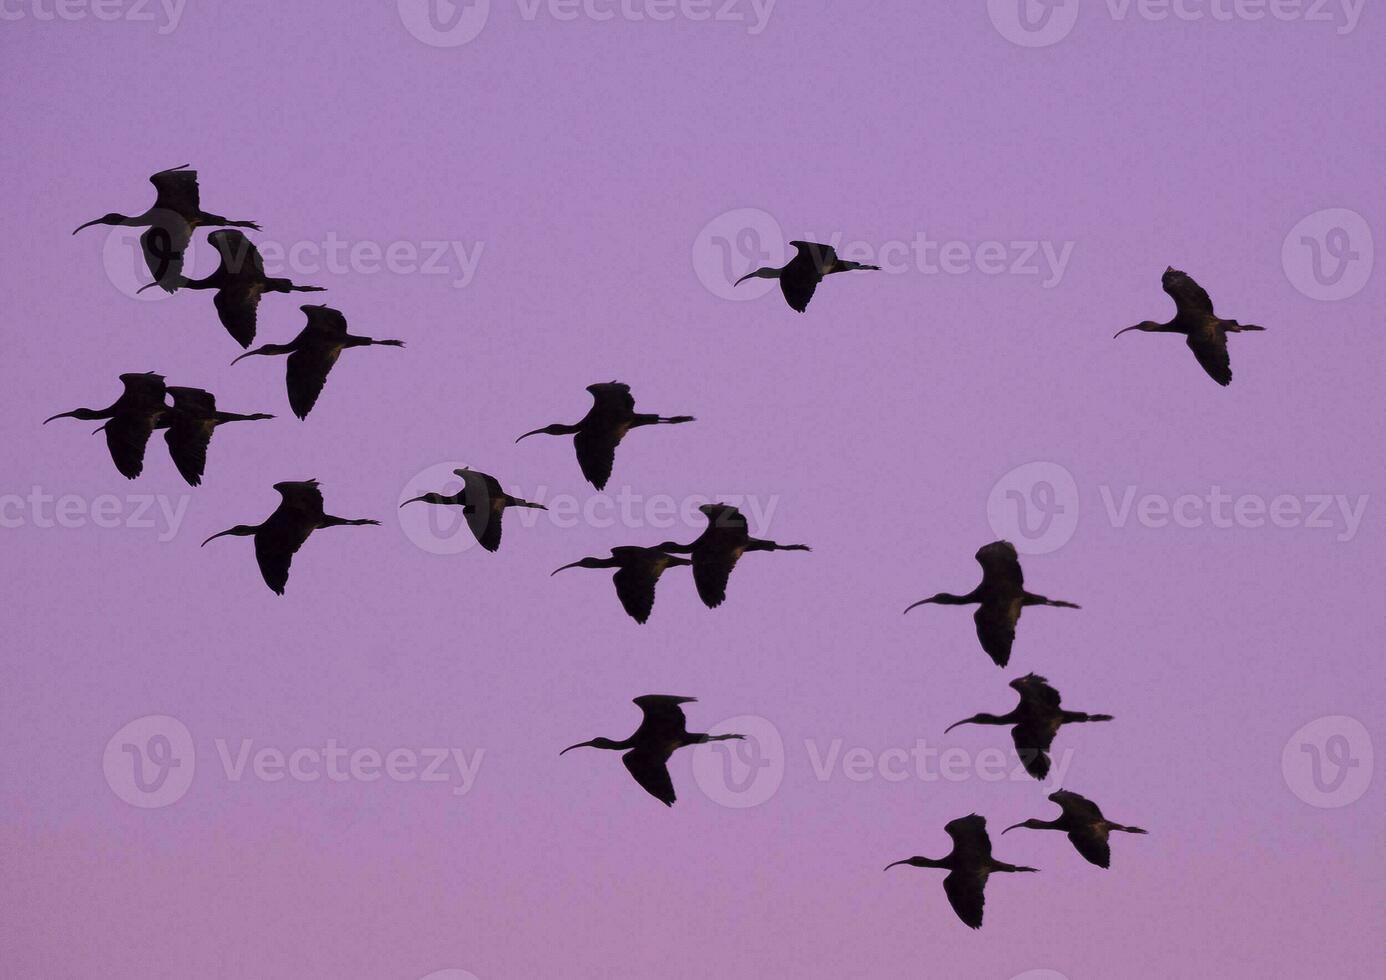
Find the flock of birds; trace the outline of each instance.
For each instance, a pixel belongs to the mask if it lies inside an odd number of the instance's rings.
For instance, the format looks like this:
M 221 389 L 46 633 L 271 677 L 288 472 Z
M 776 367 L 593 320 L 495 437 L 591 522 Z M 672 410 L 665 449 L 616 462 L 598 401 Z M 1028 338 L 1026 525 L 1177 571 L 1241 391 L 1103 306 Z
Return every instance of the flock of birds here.
M 196 172 L 185 165 L 152 175 L 156 202 L 140 215 L 107 214 L 76 229 L 97 225 L 143 227 L 140 244 L 152 281 L 142 289 L 211 290 L 220 323 L 245 352 L 237 357 L 287 355 L 286 384 L 290 408 L 301 421 L 311 413 L 340 354 L 348 348 L 404 344 L 350 334 L 344 314 L 324 305 L 301 306 L 308 322 L 291 342 L 249 348 L 256 336 L 258 306 L 263 295 L 321 290 L 266 275 L 260 253 L 240 229 L 260 226 L 202 211 Z M 161 428 L 174 465 L 190 486 L 201 484 L 215 427 L 230 422 L 273 419 L 272 414 L 220 412 L 211 391 L 167 384 L 153 372 L 121 374 L 122 394 L 105 409 L 80 408 L 50 417 L 100 421 L 115 469 L 131 480 L 141 475 L 147 442 Z M 699 599 L 710 609 L 723 604 L 731 572 L 747 552 L 808 551 L 806 544 L 783 544 L 752 536 L 745 516 L 734 506 L 713 502 L 700 508 L 708 525 L 693 542 L 613 547 L 607 557 L 586 557 L 556 569 L 609 569 L 621 607 L 639 624 L 651 616 L 657 583 L 667 570 L 689 567 Z M 1079 607 L 1027 591 L 1015 547 L 999 540 L 977 551 L 983 581 L 968 594 L 938 593 L 908 606 L 978 604 L 974 619 L 981 648 L 1001 668 L 1009 664 L 1019 618 L 1025 606 Z M 284 594 L 293 557 L 314 531 L 327 527 L 377 525 L 377 520 L 329 515 L 317 480 L 277 482 L 280 505 L 261 524 L 232 526 L 202 543 L 224 536 L 252 536 L 261 576 L 272 591 Z M 617 750 L 635 782 L 668 807 L 677 799 L 666 763 L 677 748 L 745 736 L 688 732 L 683 706 L 694 698 L 651 694 L 633 699 L 644 715 L 638 729 L 626 739 L 596 738 L 570 746 Z M 599 492 L 607 485 L 619 443 L 635 427 L 692 423 L 694 417 L 638 413 L 629 386 L 615 381 L 588 386 L 594 404 L 576 423 L 554 423 L 520 435 L 572 436 L 581 474 Z M 1110 721 L 1112 716 L 1065 710 L 1057 689 L 1032 672 L 1011 682 L 1020 702 L 1006 714 L 979 713 L 954 724 L 1007 725 L 1024 770 L 1039 781 L 1049 774 L 1051 745 L 1064 724 Z M 1034 872 L 993 858 L 985 818 L 973 813 L 944 825 L 953 847 L 944 858 L 913 857 L 887 865 L 945 869 L 944 891 L 957 916 L 972 929 L 982 924 L 985 883 L 993 872 Z M 1123 331 L 1181 333 L 1202 368 L 1221 386 L 1232 381 L 1226 335 L 1265 328 L 1217 317 L 1207 292 L 1184 272 L 1167 267 L 1161 285 L 1177 305 L 1169 322 L 1144 321 Z M 472 534 L 489 553 L 500 548 L 504 512 L 513 507 L 543 509 L 543 505 L 509 495 L 494 476 L 464 467 L 456 471 L 463 485 L 456 493 L 428 492 L 401 503 L 459 507 Z M 1103 868 L 1109 867 L 1111 832 L 1145 834 L 1145 830 L 1109 821 L 1091 799 L 1061 789 L 1047 797 L 1062 810 L 1055 820 L 1029 819 L 1007 828 L 1063 830 L 1084 860 Z M 824 277 L 879 267 L 841 259 L 830 245 L 794 241 L 795 256 L 783 267 L 762 267 L 738 279 L 776 279 L 790 308 L 804 313 Z M 218 254 L 218 268 L 199 280 L 184 276 L 184 259 L 197 228 L 217 228 L 206 237 Z

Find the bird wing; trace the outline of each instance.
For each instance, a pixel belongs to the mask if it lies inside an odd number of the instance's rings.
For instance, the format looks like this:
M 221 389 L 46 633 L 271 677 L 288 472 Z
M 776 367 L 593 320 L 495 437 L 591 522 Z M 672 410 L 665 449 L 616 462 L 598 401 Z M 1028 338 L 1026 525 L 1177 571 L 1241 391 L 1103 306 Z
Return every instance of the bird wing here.
M 215 426 L 211 420 L 194 418 L 185 414 L 179 414 L 164 435 L 172 459 L 179 472 L 190 486 L 199 486 L 205 469 L 207 451 Z
M 1070 831 L 1067 835 L 1069 840 L 1083 857 L 1092 864 L 1102 868 L 1108 868 L 1110 864 L 1110 846 L 1106 835 L 1092 829 Z
M 248 347 L 255 337 L 257 325 L 257 311 L 262 291 L 262 283 L 250 280 L 232 282 L 217 290 L 214 296 L 214 304 L 218 312 L 220 321 L 231 336 L 243 348 Z
M 185 218 L 190 218 L 200 213 L 200 197 L 197 170 L 182 168 L 173 168 L 152 175 L 149 179 L 156 191 L 155 209 L 171 211 Z
M 686 733 L 686 717 L 680 705 L 697 700 L 689 697 L 665 695 L 643 695 L 634 699 L 634 703 L 641 708 L 643 715 L 641 724 L 632 738 L 638 741 L 666 742 L 675 740 Z
M 1018 589 L 1023 587 L 1023 574 L 1015 547 L 1008 541 L 996 541 L 983 546 L 976 554 L 975 558 L 983 570 L 984 582 L 990 586 L 1005 584 L 1014 586 Z
M 254 536 L 256 557 L 264 581 L 276 594 L 283 595 L 293 557 L 306 540 L 308 534 L 292 533 L 286 529 L 269 526 L 261 529 Z
M 150 226 L 140 237 L 140 244 L 147 267 L 155 282 L 166 292 L 172 293 L 180 287 L 183 279 L 184 255 L 191 240 L 192 228 L 187 222 L 171 215 Z
M 1050 800 L 1060 805 L 1065 814 L 1073 817 L 1081 821 L 1090 822 L 1100 821 L 1104 819 L 1101 811 L 1097 804 L 1074 792 L 1063 790 L 1059 790 L 1049 795 Z
M 168 386 L 167 391 L 168 395 L 173 398 L 174 407 L 199 415 L 209 415 L 216 411 L 215 396 L 203 389 L 194 388 L 183 386 Z
M 275 485 L 282 498 L 281 507 L 310 514 L 321 515 L 324 509 L 324 499 L 317 480 L 304 481 L 288 482 Z
M 338 310 L 325 306 L 304 306 L 303 310 L 307 317 L 306 331 L 331 337 L 335 339 L 345 337 L 347 333 L 347 325 L 344 315 Z
M 1022 599 L 1018 596 L 1006 601 L 984 601 L 974 614 L 977 635 L 982 648 L 999 667 L 1006 667 L 1009 661 L 1015 636 L 1015 627 L 1022 609 Z
M 1162 288 L 1175 302 L 1180 313 L 1199 313 L 1214 314 L 1213 304 L 1207 292 L 1187 274 L 1177 271 L 1168 271 L 1162 278 Z
M 502 534 L 502 520 L 504 509 L 504 500 L 499 497 L 490 497 L 474 507 L 469 505 L 466 514 L 473 531 L 482 547 L 490 552 L 495 552 L 499 547 Z M 488 517 L 478 533 L 478 526 L 472 520 L 479 515 Z
M 592 412 L 604 415 L 625 415 L 633 412 L 635 402 L 628 385 L 618 382 L 611 382 L 591 385 L 587 390 L 592 394 L 594 401 Z
M 1226 332 L 1214 323 L 1208 322 L 1202 329 L 1190 332 L 1185 342 L 1207 374 L 1220 385 L 1225 386 L 1229 385 L 1232 378 Z
M 577 458 L 584 477 L 598 490 L 603 489 L 610 477 L 614 462 L 614 454 L 623 434 L 617 430 L 607 429 L 595 431 L 584 429 L 575 434 L 574 441 Z
M 217 249 L 221 262 L 221 271 L 230 277 L 261 279 L 265 278 L 262 258 L 258 250 L 242 232 L 232 229 L 220 229 L 209 234 L 208 241 Z
M 103 427 L 109 451 L 118 471 L 129 480 L 141 475 L 147 442 L 154 428 L 154 420 L 147 414 L 132 414 L 120 413 L 106 422 Z
M 667 756 L 640 749 L 635 749 L 624 754 L 622 760 L 631 775 L 648 793 L 668 806 L 672 806 L 676 799 L 676 794 L 667 767 Z
M 619 598 L 626 612 L 638 623 L 645 623 L 651 613 L 654 601 L 658 574 L 653 565 L 646 563 L 639 563 L 619 568 L 612 577 Z
M 339 356 L 341 348 L 336 346 L 311 345 L 297 350 L 290 354 L 287 361 L 286 382 L 291 409 L 298 418 L 304 419 L 314 406 L 322 390 L 328 375 Z
M 503 492 L 497 480 L 490 475 L 469 469 L 463 469 L 457 472 L 464 482 L 464 515 L 471 531 L 476 539 L 487 551 L 494 552 L 499 548 L 502 534 Z
M 798 312 L 805 312 L 822 277 L 815 270 L 786 268 L 779 280 L 783 296 L 791 308 Z
M 832 270 L 838 262 L 838 257 L 835 250 L 831 245 L 801 241 L 794 241 L 790 243 L 796 250 L 796 255 L 792 262 L 799 262 L 818 273 L 820 277 Z
M 971 928 L 978 929 L 982 925 L 984 906 L 984 889 L 988 876 L 986 872 L 957 870 L 949 873 L 944 880 L 944 889 L 951 906 L 962 922 Z
M 967 816 L 955 819 L 946 824 L 944 829 L 953 842 L 955 853 L 979 862 L 991 856 L 991 843 L 985 828 L 985 818 L 975 813 Z
M 730 575 L 737 563 L 742 552 L 739 547 L 732 549 L 710 548 L 695 548 L 692 558 L 692 570 L 697 593 L 708 608 L 717 608 L 726 599 L 726 588 Z
M 1015 725 L 1012 730 L 1012 738 L 1019 757 L 1028 773 L 1037 779 L 1043 780 L 1048 774 L 1051 765 L 1048 753 L 1058 728 L 1057 724 L 1027 720 Z

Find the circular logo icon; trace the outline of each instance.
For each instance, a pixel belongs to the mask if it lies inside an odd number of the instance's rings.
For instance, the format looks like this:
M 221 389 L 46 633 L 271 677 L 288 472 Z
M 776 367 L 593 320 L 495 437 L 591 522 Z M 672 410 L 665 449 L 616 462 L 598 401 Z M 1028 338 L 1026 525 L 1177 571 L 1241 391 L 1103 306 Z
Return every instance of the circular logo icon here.
M 483 30 L 489 17 L 490 0 L 396 0 L 402 24 L 413 37 L 427 45 L 443 48 L 458 47 L 475 39 Z
M 1016 467 L 1000 478 L 992 488 L 987 503 L 987 515 L 990 526 L 998 537 L 1012 542 L 1019 553 L 1034 555 L 1053 552 L 1067 543 L 1075 533 L 1079 515 L 1079 494 L 1075 478 L 1065 467 L 1049 461 L 1035 461 Z
M 1079 0 L 988 0 L 988 13 L 995 28 L 1004 38 L 1019 46 L 1033 48 L 1050 46 L 1066 38 L 1075 25 L 1078 15 Z
M 420 549 L 431 554 L 444 555 L 459 554 L 478 545 L 478 535 L 484 530 L 490 508 L 472 508 L 469 503 L 437 502 L 426 498 L 455 498 L 461 493 L 466 501 L 467 481 L 455 471 L 466 468 L 459 462 L 449 461 L 432 465 L 414 475 L 402 488 L 399 497 L 398 520 L 407 538 Z M 484 484 L 480 489 L 484 498 Z
M 195 279 L 197 248 L 194 239 L 184 240 L 182 234 L 186 226 L 180 217 L 161 210 L 153 215 L 151 225 L 147 227 L 111 226 L 102 245 L 102 265 L 108 280 L 125 296 L 147 302 L 159 301 L 172 294 L 155 283 L 157 269 L 160 280 L 172 285 L 180 275 Z M 160 220 L 160 214 L 168 214 L 167 220 Z M 150 251 L 146 255 L 145 243 Z
M 700 282 L 718 298 L 740 301 L 760 298 L 778 287 L 777 280 L 752 277 L 737 287 L 737 280 L 759 269 L 784 265 L 785 248 L 781 226 L 769 213 L 755 208 L 740 208 L 725 212 L 707 223 L 695 239 L 692 251 L 693 268 Z
M 1347 716 L 1328 716 L 1313 721 L 1296 731 L 1287 742 L 1282 753 L 1282 773 L 1291 791 L 1304 802 L 1319 808 L 1336 808 L 1349 805 L 1363 796 L 1371 781 L 1374 763 L 1372 742 L 1368 731 L 1360 721 Z
M 106 781 L 116 795 L 130 805 L 142 808 L 159 808 L 173 804 L 183 797 L 191 785 L 195 770 L 195 749 L 191 734 L 182 722 L 168 715 L 149 715 L 131 721 L 114 734 L 105 747 L 102 763 Z
M 744 715 L 727 719 L 713 728 L 713 734 L 741 734 L 743 739 L 710 742 L 695 746 L 692 758 L 692 771 L 696 783 L 704 794 L 715 803 L 732 808 L 748 808 L 761 805 L 775 795 L 783 779 L 785 767 L 784 745 L 777 728 L 765 718 L 753 715 Z
M 1361 215 L 1349 209 L 1335 208 L 1317 211 L 1301 220 L 1290 231 L 1282 244 L 1282 264 L 1289 281 L 1304 295 L 1320 301 L 1334 301 L 1348 298 L 1359 292 L 1369 280 L 1374 266 L 1374 242 L 1369 226 Z

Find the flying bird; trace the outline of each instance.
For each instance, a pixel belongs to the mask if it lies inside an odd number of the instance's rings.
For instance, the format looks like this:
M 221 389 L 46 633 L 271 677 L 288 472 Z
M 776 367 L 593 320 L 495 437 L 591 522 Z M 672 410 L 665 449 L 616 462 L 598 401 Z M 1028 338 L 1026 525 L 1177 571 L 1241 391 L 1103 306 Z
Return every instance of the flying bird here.
M 1110 859 L 1109 833 L 1113 831 L 1145 835 L 1147 831 L 1138 827 L 1121 825 L 1105 819 L 1097 804 L 1078 794 L 1063 789 L 1049 794 L 1048 799 L 1061 806 L 1062 816 L 1050 821 L 1033 818 L 1006 828 L 1002 833 L 1019 828 L 1064 831 L 1078 852 L 1089 862 L 1104 869 L 1109 867 Z
M 273 415 L 264 413 L 242 414 L 218 411 L 214 395 L 203 389 L 169 385 L 167 391 L 174 401 L 162 420 L 161 426 L 166 426 L 165 441 L 176 468 L 190 486 L 199 486 L 205 470 L 207 450 L 216 427 L 227 422 L 272 419 Z
M 809 546 L 801 544 L 784 545 L 777 542 L 750 537 L 748 521 L 736 507 L 719 503 L 701 505 L 699 509 L 708 519 L 709 525 L 694 542 L 684 545 L 669 541 L 664 542 L 656 549 L 666 553 L 691 555 L 693 576 L 699 596 L 708 608 L 717 608 L 725 599 L 728 579 L 741 556 L 747 552 L 772 551 L 812 551 Z
M 657 424 L 680 424 L 696 420 L 691 416 L 666 417 L 633 411 L 635 403 L 628 385 L 614 381 L 589 385 L 586 390 L 593 396 L 593 405 L 582 419 L 574 424 L 556 423 L 525 433 L 516 442 L 533 435 L 573 435 L 577 458 L 584 477 L 598 490 L 603 489 L 611 474 L 616 448 L 631 428 Z
M 453 472 L 463 479 L 463 488 L 450 495 L 432 492 L 406 500 L 400 504 L 401 508 L 411 502 L 423 502 L 431 504 L 461 506 L 469 528 L 483 548 L 493 553 L 499 548 L 502 532 L 502 519 L 505 508 L 517 507 L 547 510 L 546 506 L 518 498 L 505 493 L 494 476 L 464 467 Z
M 880 270 L 879 266 L 859 263 L 840 259 L 833 246 L 793 240 L 789 244 L 797 250 L 795 255 L 784 267 L 762 267 L 741 277 L 734 285 L 738 285 L 750 278 L 778 279 L 785 299 L 791 308 L 799 312 L 805 311 L 819 283 L 826 275 L 857 270 Z
M 929 604 L 954 605 L 981 604 L 974 616 L 977 636 L 983 649 L 999 667 L 1005 667 L 1009 661 L 1015 636 L 1015 628 L 1024 606 L 1043 605 L 1065 608 L 1081 608 L 1072 602 L 1052 599 L 1025 591 L 1022 572 L 1015 547 L 1008 541 L 998 541 L 983 546 L 974 556 L 983 569 L 983 581 L 967 595 L 940 593 L 912 604 L 905 609 L 905 613 L 919 606 Z
M 294 555 L 314 531 L 323 527 L 377 525 L 379 521 L 368 519 L 346 519 L 326 514 L 318 480 L 278 482 L 273 488 L 281 495 L 281 502 L 274 512 L 260 525 L 239 525 L 210 536 L 201 545 L 223 536 L 253 536 L 255 540 L 255 554 L 265 583 L 277 594 L 283 594 Z
M 305 305 L 300 308 L 307 316 L 307 323 L 289 344 L 267 344 L 238 356 L 231 364 L 252 355 L 288 355 L 286 379 L 289 402 L 294 414 L 304 420 L 314 406 L 323 388 L 328 375 L 343 350 L 374 345 L 398 347 L 406 346 L 399 340 L 380 340 L 348 334 L 346 319 L 340 311 L 323 305 Z
M 242 232 L 231 230 L 217 230 L 207 237 L 219 254 L 219 266 L 209 275 L 200 279 L 188 279 L 180 274 L 176 281 L 176 287 L 198 290 L 215 290 L 214 303 L 222 324 L 234 340 L 244 349 L 254 340 L 257 327 L 257 309 L 262 295 L 268 292 L 279 293 L 324 291 L 323 287 L 298 285 L 287 278 L 267 277 L 259 251 Z M 154 283 L 139 289 L 139 293 L 150 288 Z
M 1035 868 L 1013 865 L 993 859 L 985 818 L 975 813 L 946 823 L 944 829 L 953 841 L 952 851 L 945 857 L 939 860 L 917 856 L 887 864 L 886 869 L 902 864 L 914 867 L 947 869 L 950 873 L 944 878 L 944 889 L 950 904 L 960 920 L 970 928 L 977 929 L 982 925 L 985 899 L 984 892 L 989 874 L 996 872 L 1037 872 Z
M 1186 273 L 1168 266 L 1162 277 L 1162 288 L 1176 303 L 1176 316 L 1168 322 L 1145 321 L 1119 331 L 1116 337 L 1131 330 L 1150 332 L 1178 333 L 1185 335 L 1187 345 L 1206 372 L 1220 385 L 1228 386 L 1232 379 L 1227 343 L 1228 332 L 1265 331 L 1264 327 L 1216 317 L 1209 294 Z
M 144 373 L 127 373 L 119 376 L 125 390 L 112 405 L 104 409 L 79 408 L 47 418 L 44 424 L 59 418 L 74 418 L 82 420 L 107 420 L 96 432 L 104 431 L 109 451 L 117 470 L 128 479 L 137 478 L 142 471 L 146 445 L 154 429 L 160 426 L 169 410 L 165 401 L 166 389 L 163 377 L 152 372 Z
M 569 568 L 616 569 L 613 580 L 618 597 L 625 611 L 638 623 L 644 624 L 650 615 L 655 597 L 656 584 L 667 567 L 693 565 L 690 560 L 670 555 L 657 548 L 623 546 L 612 548 L 609 558 L 588 557 L 556 569 L 551 575 Z
M 643 695 L 632 700 L 644 712 L 641 724 L 629 738 L 617 741 L 600 737 L 570 746 L 562 751 L 560 755 L 579 747 L 625 751 L 622 760 L 630 774 L 648 793 L 669 807 L 677 800 L 666 763 L 674 751 L 681 747 L 715 741 L 744 739 L 742 734 L 713 735 L 687 732 L 685 715 L 680 704 L 695 702 L 697 698 L 666 695 Z
M 1068 711 L 1061 708 L 1061 696 L 1044 677 L 1032 673 L 1010 682 L 1009 686 L 1019 693 L 1020 700 L 1016 708 L 1004 715 L 981 713 L 948 726 L 945 733 L 960 725 L 975 724 L 1012 726 L 1012 737 L 1019 757 L 1028 773 L 1041 781 L 1047 776 L 1050 768 L 1049 750 L 1060 726 L 1071 723 L 1111 721 L 1112 715 Z
M 147 228 L 139 240 L 146 264 L 157 285 L 169 292 L 175 291 L 183 282 L 182 272 L 185 252 L 196 229 L 200 227 L 232 227 L 259 230 L 259 225 L 252 221 L 233 220 L 201 210 L 197 173 L 186 164 L 153 174 L 149 179 L 156 189 L 156 201 L 144 214 L 129 216 L 113 212 L 79 226 L 72 234 L 96 224 Z

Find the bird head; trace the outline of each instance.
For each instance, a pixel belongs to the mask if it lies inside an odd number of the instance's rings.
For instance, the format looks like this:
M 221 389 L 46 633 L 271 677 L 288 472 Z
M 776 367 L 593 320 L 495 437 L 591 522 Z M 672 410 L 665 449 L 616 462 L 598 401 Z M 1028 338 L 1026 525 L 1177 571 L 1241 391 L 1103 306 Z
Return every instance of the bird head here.
M 73 235 L 86 228 L 95 225 L 119 225 L 127 220 L 127 216 L 116 212 L 112 212 L 87 222 L 81 225 L 72 232 Z

